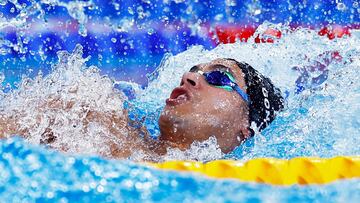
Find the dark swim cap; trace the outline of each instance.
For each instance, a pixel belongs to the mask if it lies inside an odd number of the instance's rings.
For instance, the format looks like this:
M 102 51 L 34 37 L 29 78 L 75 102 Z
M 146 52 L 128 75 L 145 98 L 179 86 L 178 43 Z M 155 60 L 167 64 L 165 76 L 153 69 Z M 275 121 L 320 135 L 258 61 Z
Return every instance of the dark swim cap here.
M 239 62 L 233 59 L 227 59 L 235 62 L 242 71 L 244 75 L 245 83 L 247 87 L 246 92 L 250 98 L 249 109 L 249 122 L 251 134 L 253 136 L 257 130 L 259 132 L 265 128 L 274 120 L 276 116 L 276 112 L 282 110 L 284 106 L 284 100 L 279 89 L 275 87 L 272 83 L 270 79 L 264 76 L 248 64 L 243 62 Z

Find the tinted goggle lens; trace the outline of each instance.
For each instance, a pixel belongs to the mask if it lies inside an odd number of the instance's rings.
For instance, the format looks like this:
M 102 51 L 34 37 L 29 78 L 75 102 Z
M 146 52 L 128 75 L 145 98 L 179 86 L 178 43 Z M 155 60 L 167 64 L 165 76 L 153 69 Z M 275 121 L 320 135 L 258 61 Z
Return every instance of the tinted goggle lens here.
M 225 72 L 217 71 L 211 71 L 213 72 L 204 73 L 205 78 L 208 83 L 212 85 L 219 86 L 232 86 L 233 83 L 229 77 Z
M 196 66 L 195 66 L 190 69 L 190 72 L 197 72 L 204 76 L 206 81 L 211 85 L 213 85 L 217 87 L 222 88 L 229 91 L 233 91 L 234 89 L 248 104 L 250 101 L 248 95 L 242 90 L 240 88 L 236 83 L 234 78 L 230 73 L 221 71 L 213 71 L 204 73 Z

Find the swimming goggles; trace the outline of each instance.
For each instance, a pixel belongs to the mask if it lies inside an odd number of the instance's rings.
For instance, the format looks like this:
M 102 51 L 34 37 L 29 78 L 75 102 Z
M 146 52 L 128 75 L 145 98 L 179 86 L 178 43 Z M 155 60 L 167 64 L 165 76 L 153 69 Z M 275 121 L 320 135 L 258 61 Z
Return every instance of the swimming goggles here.
M 200 70 L 197 70 L 191 69 L 190 72 L 196 72 L 204 76 L 206 81 L 211 85 L 212 85 L 216 87 L 224 89 L 228 91 L 232 91 L 234 90 L 248 103 L 249 103 L 249 99 L 247 94 L 242 90 L 240 88 L 235 81 L 235 80 L 231 73 L 217 70 L 208 72 L 204 72 Z

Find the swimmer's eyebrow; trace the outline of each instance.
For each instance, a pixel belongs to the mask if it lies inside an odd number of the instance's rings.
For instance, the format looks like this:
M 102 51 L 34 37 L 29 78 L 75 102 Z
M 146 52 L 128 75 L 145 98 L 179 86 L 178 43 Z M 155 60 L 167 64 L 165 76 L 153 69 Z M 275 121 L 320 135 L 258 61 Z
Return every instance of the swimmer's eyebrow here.
M 214 70 L 218 70 L 228 72 L 230 72 L 233 76 L 234 74 L 231 69 L 231 68 L 225 66 L 221 64 L 213 64 L 215 65 L 211 65 L 209 68 L 209 69 Z
M 209 69 L 212 70 L 217 70 L 229 72 L 234 75 L 234 74 L 230 68 L 220 64 L 216 64 L 209 66 Z M 194 66 L 188 71 L 191 72 L 198 72 L 200 69 L 200 67 L 198 66 Z

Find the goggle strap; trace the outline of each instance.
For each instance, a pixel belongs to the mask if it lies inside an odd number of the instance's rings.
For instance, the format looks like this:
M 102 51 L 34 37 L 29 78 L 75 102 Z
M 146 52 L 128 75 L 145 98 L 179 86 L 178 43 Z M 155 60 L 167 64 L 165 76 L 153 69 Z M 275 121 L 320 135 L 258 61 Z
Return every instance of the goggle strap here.
M 239 93 L 241 97 L 249 104 L 250 102 L 247 94 L 242 90 L 240 88 L 238 85 L 236 85 L 232 88 L 237 92 L 238 92 L 238 95 Z

